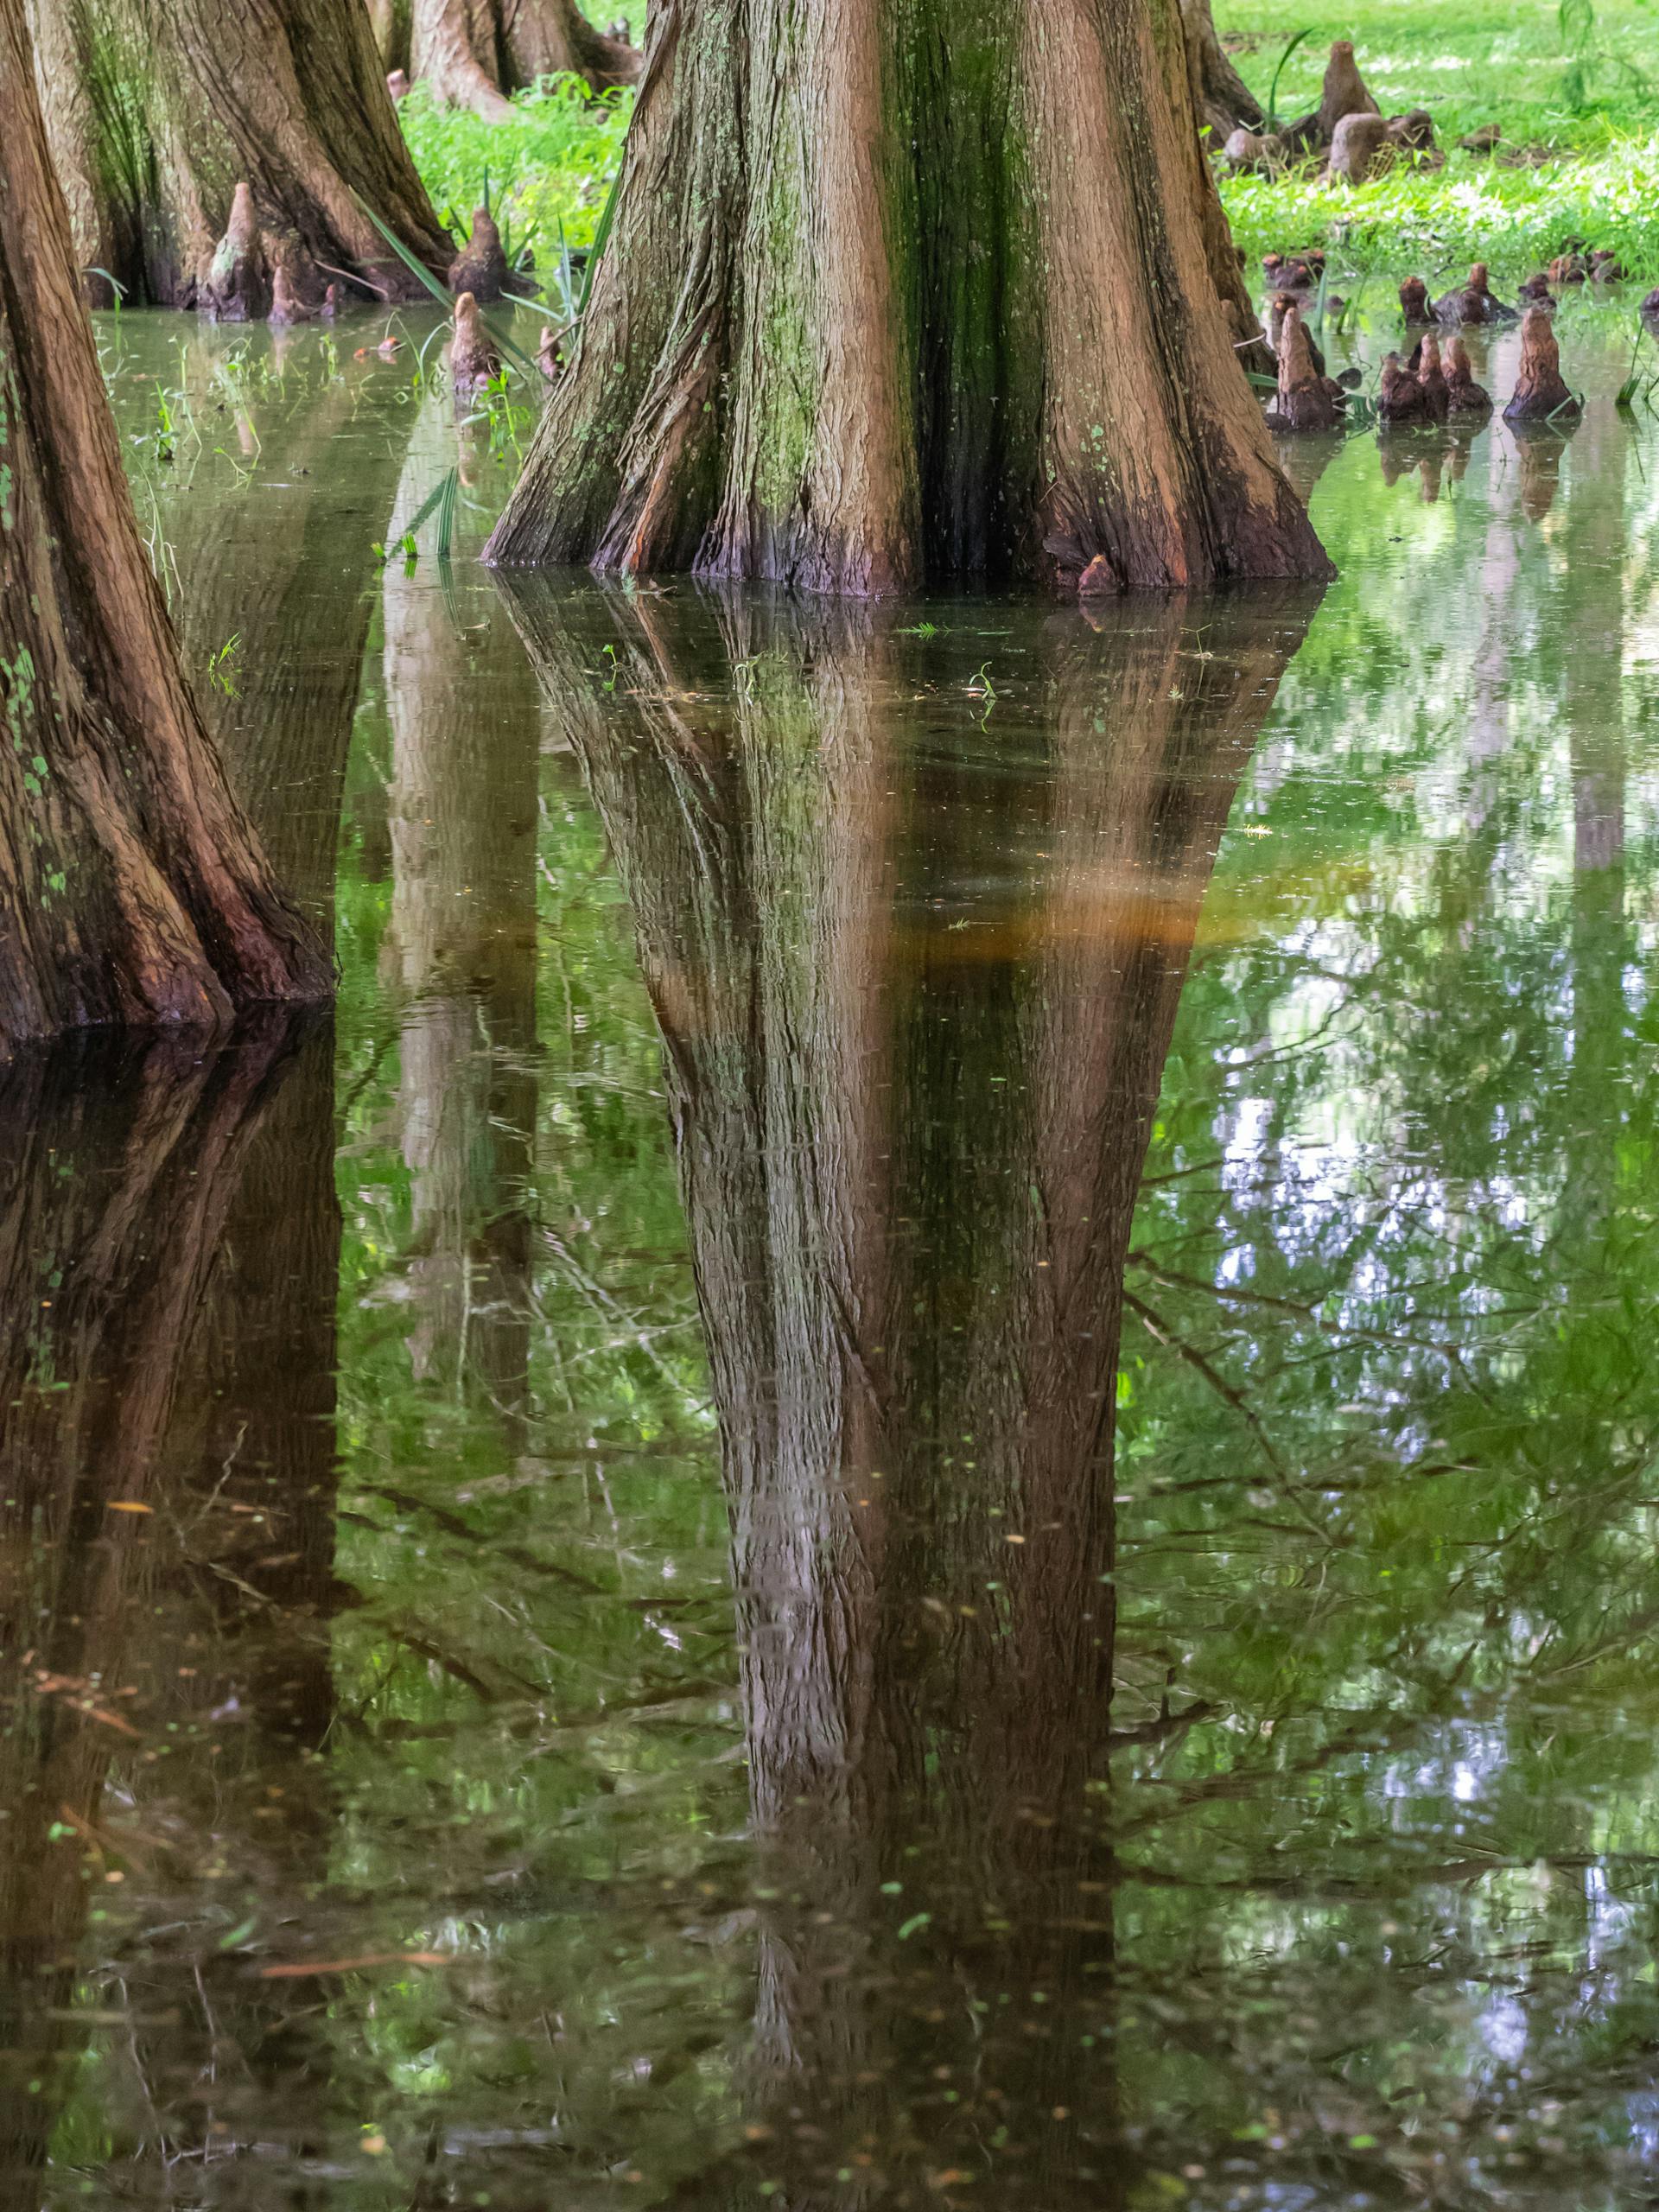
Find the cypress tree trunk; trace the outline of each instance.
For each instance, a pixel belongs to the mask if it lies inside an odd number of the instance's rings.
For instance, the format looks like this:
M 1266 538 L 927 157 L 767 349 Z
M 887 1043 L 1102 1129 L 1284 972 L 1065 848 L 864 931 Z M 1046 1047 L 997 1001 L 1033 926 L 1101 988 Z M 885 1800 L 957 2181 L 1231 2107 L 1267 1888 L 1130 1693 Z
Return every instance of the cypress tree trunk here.
M 1217 149 L 1237 127 L 1259 130 L 1265 120 L 1264 111 L 1224 50 L 1214 22 L 1211 0 L 1180 0 L 1192 78 L 1193 90 L 1200 124 L 1210 130 Z
M 105 270 L 124 286 L 128 299 L 187 308 L 212 304 L 214 257 L 230 225 L 236 186 L 248 182 L 268 257 L 297 241 L 298 270 L 320 293 L 333 270 L 360 271 L 371 288 L 396 299 L 425 296 L 363 213 L 355 194 L 422 259 L 442 273 L 452 253 L 404 143 L 363 0 L 26 0 L 37 44 L 41 95 L 55 161 L 71 207 L 77 257 L 83 271 Z M 92 304 L 112 302 L 106 277 L 88 276 Z
M 579 74 L 596 92 L 632 82 L 639 73 L 641 57 L 636 49 L 601 32 L 587 19 L 575 0 L 410 0 L 405 39 L 399 39 L 396 15 L 389 10 L 389 67 L 405 66 L 412 79 L 428 82 L 437 99 L 495 121 L 512 113 L 506 94 L 534 85 L 539 78 L 567 73 Z
M 22 1039 L 88 1022 L 221 1022 L 240 1001 L 327 995 L 332 978 L 320 944 L 280 893 L 182 679 L 174 637 L 141 547 L 87 317 L 74 291 L 69 228 L 35 95 L 22 0 L 0 3 L 0 1055 Z
M 526 472 L 486 556 L 504 565 L 582 562 L 628 575 L 680 567 L 868 595 L 950 572 L 1036 578 L 1088 589 L 1196 586 L 1223 576 L 1324 576 L 1329 564 L 1274 458 L 1259 407 L 1237 363 L 1237 270 L 1198 143 L 1185 36 L 1174 0 L 831 0 L 805 14 L 779 0 L 664 0 L 656 11 L 615 215 L 571 370 L 550 402 Z

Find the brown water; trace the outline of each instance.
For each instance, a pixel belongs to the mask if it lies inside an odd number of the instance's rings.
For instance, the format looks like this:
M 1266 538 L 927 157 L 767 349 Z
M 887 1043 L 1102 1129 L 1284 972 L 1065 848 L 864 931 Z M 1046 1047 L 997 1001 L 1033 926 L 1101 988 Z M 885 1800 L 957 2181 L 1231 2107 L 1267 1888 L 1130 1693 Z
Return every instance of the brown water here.
M 1654 1292 L 1659 1254 L 1659 605 L 1653 427 L 1615 412 L 1629 316 L 1583 302 L 1564 320 L 1563 353 L 1593 404 L 1574 436 L 1304 446 L 1292 455 L 1343 575 L 1331 592 L 1076 609 L 957 598 L 891 610 L 488 576 L 473 563 L 524 425 L 468 428 L 360 330 L 272 341 L 135 316 L 105 333 L 144 517 L 209 713 L 289 874 L 335 929 L 343 987 L 334 1019 L 264 1020 L 226 1044 L 81 1042 L 1 1071 L 0 2208 L 588 2206 L 1628 2207 L 1659 2191 Z

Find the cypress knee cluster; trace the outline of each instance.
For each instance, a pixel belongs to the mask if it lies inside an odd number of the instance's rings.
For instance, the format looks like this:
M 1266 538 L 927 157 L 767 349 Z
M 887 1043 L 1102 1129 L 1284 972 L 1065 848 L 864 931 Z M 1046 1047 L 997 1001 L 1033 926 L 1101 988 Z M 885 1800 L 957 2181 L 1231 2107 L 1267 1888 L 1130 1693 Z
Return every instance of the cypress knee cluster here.
M 1324 576 L 1329 564 L 1278 464 L 1236 352 L 1255 330 L 1201 143 L 1185 54 L 1148 0 L 852 0 L 810 11 L 772 0 L 682 0 L 657 15 L 609 232 L 581 332 L 487 557 L 505 566 L 584 562 L 626 575 L 678 568 L 872 595 L 947 575 L 1029 578 L 1068 588 L 1103 571 L 1114 588 L 1198 586 L 1229 576 Z

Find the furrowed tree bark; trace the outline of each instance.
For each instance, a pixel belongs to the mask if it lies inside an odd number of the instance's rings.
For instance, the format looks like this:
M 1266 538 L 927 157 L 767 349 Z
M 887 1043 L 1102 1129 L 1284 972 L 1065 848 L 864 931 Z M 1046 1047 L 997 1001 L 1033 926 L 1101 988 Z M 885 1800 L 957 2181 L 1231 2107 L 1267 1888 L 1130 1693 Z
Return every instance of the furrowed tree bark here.
M 322 947 L 277 887 L 255 832 L 235 799 L 181 672 L 176 645 L 139 541 L 87 315 L 76 294 L 67 211 L 48 153 L 21 0 L 0 3 L 0 1057 L 27 1038 L 95 1022 L 220 1024 L 243 1001 L 327 996 L 333 978 Z
M 1186 39 L 1200 123 L 1210 130 L 1217 149 L 1237 127 L 1259 130 L 1266 119 L 1263 110 L 1224 51 L 1214 22 L 1211 0 L 1181 0 L 1181 16 Z
M 392 10 L 387 7 L 386 67 L 406 68 L 412 80 L 426 81 L 439 101 L 471 110 L 489 120 L 504 120 L 512 113 L 508 94 L 534 86 L 541 78 L 569 73 L 580 75 L 594 92 L 615 88 L 638 78 L 642 57 L 637 49 L 604 34 L 588 20 L 575 0 L 409 0 L 401 25 Z
M 440 275 L 452 252 L 404 142 L 362 0 L 245 0 L 234 9 L 207 0 L 25 0 L 37 48 L 39 84 L 52 149 L 70 204 L 77 256 L 92 305 L 112 304 L 111 276 L 129 300 L 187 308 L 209 304 L 212 264 L 230 219 L 236 186 L 247 182 L 259 222 L 273 239 L 294 233 L 303 267 L 315 271 L 318 295 L 333 270 L 353 270 L 365 280 L 361 297 L 423 298 L 423 288 L 365 216 L 359 200 Z
M 948 573 L 1122 587 L 1185 587 L 1230 576 L 1325 576 L 1329 563 L 1282 474 L 1236 353 L 1238 273 L 1200 147 L 1184 32 L 1173 0 L 831 0 L 805 16 L 777 0 L 665 0 L 655 16 L 611 234 L 574 357 L 486 557 L 506 566 L 583 561 L 626 575 L 675 569 L 786 581 L 804 588 L 875 595 Z

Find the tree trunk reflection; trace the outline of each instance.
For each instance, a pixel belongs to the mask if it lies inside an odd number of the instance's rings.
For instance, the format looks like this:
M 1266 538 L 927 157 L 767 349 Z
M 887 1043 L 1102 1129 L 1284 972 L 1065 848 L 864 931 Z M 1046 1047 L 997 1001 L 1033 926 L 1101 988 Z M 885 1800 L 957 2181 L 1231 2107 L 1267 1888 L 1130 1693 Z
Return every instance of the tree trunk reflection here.
M 1114 2139 L 1110 1840 L 1104 1805 L 1113 1647 L 1113 1424 L 1123 1274 L 1140 1173 L 1203 896 L 1238 778 L 1311 608 L 1241 599 L 1202 612 L 1169 601 L 1052 620 L 1017 683 L 973 667 L 982 647 L 919 639 L 881 610 L 552 597 L 515 582 L 512 601 L 553 706 L 581 756 L 628 890 L 658 1020 L 721 1429 L 741 1627 L 753 1815 L 775 1871 L 762 1895 L 756 2031 L 748 2071 L 756 2174 L 784 2175 L 792 2204 L 918 2181 L 925 2139 L 935 2188 L 988 2173 L 1021 2198 L 1117 2197 L 1126 2171 Z
M 493 632 L 506 617 L 487 602 L 480 625 L 422 568 L 409 575 L 395 562 L 385 575 L 385 680 L 393 746 L 390 805 L 394 890 L 385 959 L 404 1005 L 400 1051 L 404 1157 L 412 1176 L 413 1244 L 410 1277 L 423 1317 L 410 1342 L 420 1370 L 449 1385 L 468 1376 L 493 1402 L 516 1435 L 526 1409 L 530 1342 L 531 1179 L 536 1109 L 536 835 L 538 823 L 539 721 L 533 678 L 516 652 L 493 650 Z M 448 396 L 441 392 L 422 410 L 388 541 L 395 543 L 448 467 L 467 459 Z
M 319 1747 L 334 1715 L 326 1623 L 334 1603 L 333 1325 L 340 1229 L 332 1180 L 332 1036 L 326 1022 L 271 1018 L 215 1052 L 162 1041 L 135 1058 L 108 1041 L 18 1061 L 4 1072 L 3 1111 L 22 1141 L 0 1178 L 0 1296 L 9 1319 L 0 1392 L 0 1514 L 6 1728 L 0 1741 L 0 2204 L 35 2205 L 49 2138 L 87 2045 L 72 2008 L 79 1977 L 107 1943 L 93 1923 L 146 1919 L 149 1889 L 230 1904 L 249 1884 L 294 1897 L 321 1876 L 326 1834 Z M 231 2151 L 238 2077 L 270 2088 L 312 2078 L 283 2002 L 249 2011 L 244 1961 L 218 1954 L 210 1909 L 203 1929 L 139 1946 L 116 1986 L 133 2012 L 175 2023 L 148 2068 L 135 2025 L 134 2066 L 160 2104 L 185 2085 L 172 2150 L 213 2134 Z M 123 2150 L 153 2158 L 169 2148 L 116 2095 L 107 2113 Z M 285 1799 L 282 1821 L 264 1824 L 275 1796 Z

